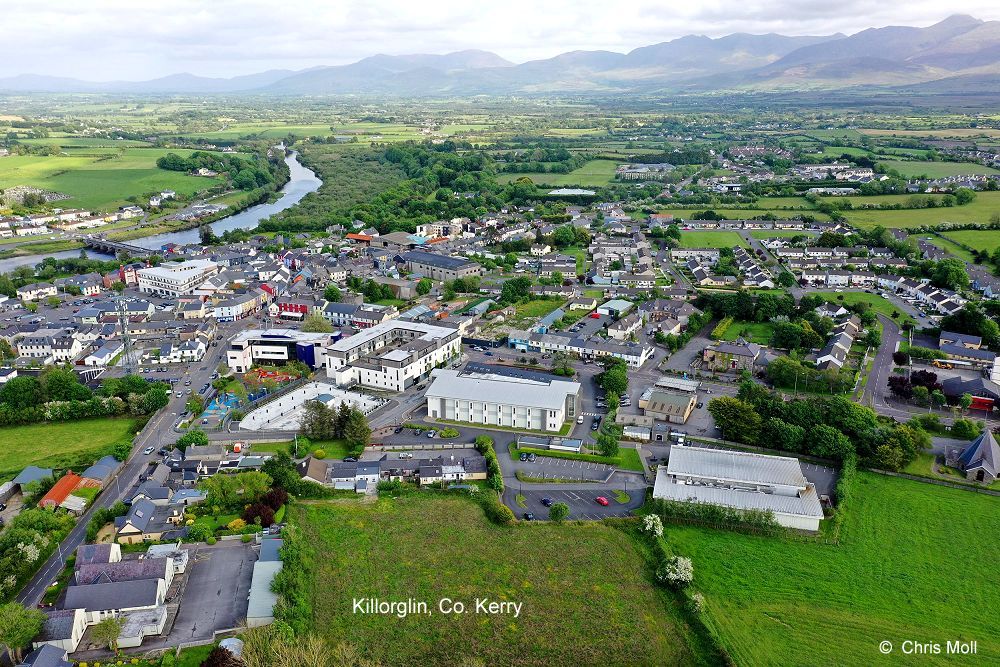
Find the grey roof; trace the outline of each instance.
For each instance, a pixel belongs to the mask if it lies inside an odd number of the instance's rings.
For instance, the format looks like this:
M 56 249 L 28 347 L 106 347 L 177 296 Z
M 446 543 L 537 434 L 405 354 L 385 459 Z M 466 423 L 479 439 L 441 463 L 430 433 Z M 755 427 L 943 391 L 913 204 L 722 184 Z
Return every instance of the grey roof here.
M 966 380 L 960 376 L 955 376 L 942 381 L 942 391 L 947 396 L 960 396 L 965 393 L 976 396 L 993 398 L 995 400 L 1000 400 L 1000 385 L 983 377 L 979 377 Z
M 580 383 L 561 380 L 553 376 L 550 382 L 543 382 L 517 378 L 506 377 L 492 374 L 462 373 L 449 369 L 441 369 L 432 372 L 433 381 L 426 393 L 427 398 L 460 398 L 467 399 L 473 397 L 503 404 L 544 408 L 555 410 L 564 408 L 567 394 L 577 394 L 580 390 Z
M 53 477 L 53 470 L 30 465 L 25 468 L 14 478 L 13 483 L 19 485 L 25 485 L 35 481 L 47 478 Z
M 75 563 L 76 568 L 89 564 L 110 562 L 112 548 L 112 544 L 84 544 L 77 548 L 77 555 Z
M 270 589 L 275 576 L 281 570 L 283 565 L 281 561 L 258 561 L 254 564 L 246 616 L 247 620 L 273 618 L 273 608 L 277 601 L 277 595 Z
M 987 361 L 992 361 L 997 355 L 993 352 L 988 350 L 968 348 L 961 345 L 951 344 L 946 344 L 939 347 L 940 351 L 947 355 L 958 357 L 965 357 Z
M 954 341 L 964 343 L 969 343 L 977 345 L 981 345 L 982 341 L 982 338 L 978 336 L 942 330 L 939 335 L 939 339 L 953 340 Z
M 406 262 L 422 264 L 436 267 L 444 269 L 456 270 L 474 264 L 474 262 L 464 258 L 437 254 L 423 251 L 408 251 L 400 254 L 400 257 Z
M 993 477 L 997 477 L 997 473 L 1000 468 L 1000 447 L 997 443 L 992 432 L 987 428 L 975 441 L 965 449 L 959 458 L 959 463 L 962 469 L 967 471 L 980 468 Z
M 64 606 L 68 608 L 82 608 L 89 611 L 112 610 L 148 607 L 155 606 L 158 601 L 158 580 L 153 579 L 138 580 L 71 586 L 67 588 Z
M 804 487 L 808 484 L 797 459 L 788 457 L 773 456 L 747 452 L 702 448 L 679 445 L 672 445 L 670 449 L 667 469 L 669 474 L 702 477 L 711 479 L 744 482 L 759 484 Z
M 27 655 L 21 663 L 19 663 L 20 667 L 73 667 L 73 663 L 66 661 L 66 651 L 51 644 L 45 644 Z
M 793 495 L 782 495 L 720 487 L 675 483 L 669 479 L 669 474 L 664 466 L 659 466 L 653 493 L 653 497 L 684 502 L 695 502 L 732 507 L 738 509 L 767 511 L 822 519 L 824 515 L 814 486 L 809 486 L 797 496 Z
M 126 517 L 120 517 L 115 521 L 116 527 L 122 527 L 127 523 L 131 523 L 135 527 L 141 531 L 145 532 L 155 512 L 156 506 L 150 501 L 145 499 L 141 499 L 133 503 Z
M 145 558 L 140 560 L 127 560 L 111 563 L 96 563 L 83 565 L 76 568 L 75 580 L 78 585 L 82 585 L 103 582 L 112 582 L 131 581 L 151 579 L 167 579 L 167 571 L 171 566 L 166 558 Z
M 120 464 L 119 461 L 112 456 L 108 455 L 100 459 L 81 473 L 81 477 L 102 481 L 106 480 L 110 477 Z
M 76 611 L 75 609 L 65 609 L 61 610 L 54 610 L 46 612 L 46 617 L 41 634 L 34 641 L 41 642 L 68 639 L 72 636 Z

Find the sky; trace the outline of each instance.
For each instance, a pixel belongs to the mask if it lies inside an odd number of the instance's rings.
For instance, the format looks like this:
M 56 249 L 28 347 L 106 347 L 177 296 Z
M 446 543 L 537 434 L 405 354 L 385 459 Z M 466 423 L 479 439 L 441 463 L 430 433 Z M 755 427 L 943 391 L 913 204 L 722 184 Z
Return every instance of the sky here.
M 374 54 L 444 53 L 465 49 L 488 49 L 515 63 L 545 58 L 567 51 L 602 49 L 621 52 L 691 34 L 718 37 L 735 32 L 822 35 L 892 25 L 928 26 L 956 12 L 987 20 L 1000 19 L 1000 3 L 995 0 L 960 0 L 946 4 L 931 0 L 840 0 L 705 0 L 693 2 L 670 0 L 507 0 L 492 3 L 477 0 L 3 0 L 5 35 L 0 77 L 27 73 L 72 77 L 92 81 L 143 80 L 180 72 L 209 76 L 227 77 L 273 69 L 302 69 L 316 66 L 346 64 Z

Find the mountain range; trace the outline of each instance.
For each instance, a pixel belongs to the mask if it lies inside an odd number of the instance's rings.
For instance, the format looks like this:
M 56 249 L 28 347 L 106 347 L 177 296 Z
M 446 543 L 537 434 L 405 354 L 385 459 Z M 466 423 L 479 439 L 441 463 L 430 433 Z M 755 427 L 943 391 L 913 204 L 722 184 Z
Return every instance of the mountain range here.
M 650 94 L 680 92 L 815 90 L 867 87 L 909 86 L 937 91 L 963 91 L 1000 82 L 1000 21 L 982 21 L 966 15 L 955 15 L 926 28 L 899 26 L 868 29 L 852 35 L 795 36 L 737 33 L 718 38 L 691 35 L 621 53 L 606 51 L 571 51 L 551 58 L 514 64 L 489 51 L 469 50 L 445 54 L 375 55 L 347 65 L 316 67 L 300 71 L 274 70 L 230 78 L 209 78 L 183 73 L 146 81 L 87 82 L 75 79 L 26 74 L 0 79 L 0 92 L 75 92 L 145 94 L 212 94 L 325 95 L 362 94 L 412 96 L 574 94 Z

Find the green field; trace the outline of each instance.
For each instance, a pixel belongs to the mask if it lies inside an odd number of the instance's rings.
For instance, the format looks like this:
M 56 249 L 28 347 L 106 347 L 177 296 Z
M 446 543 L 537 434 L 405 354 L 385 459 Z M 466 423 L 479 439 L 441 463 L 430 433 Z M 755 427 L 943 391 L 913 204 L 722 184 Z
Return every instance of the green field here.
M 646 563 L 626 533 L 598 523 L 557 525 L 544 523 L 498 527 L 487 523 L 480 508 L 465 498 L 430 495 L 414 495 L 362 504 L 352 500 L 293 506 L 290 518 L 302 526 L 312 552 L 313 610 L 316 631 L 336 645 L 346 637 L 369 659 L 382 664 L 459 665 L 644 665 L 699 664 L 684 638 L 688 631 L 678 619 L 669 595 L 652 584 Z M 354 598 L 427 601 L 431 614 L 411 614 L 402 619 L 389 615 L 352 613 Z M 476 597 L 524 604 L 520 616 L 474 614 Z M 464 615 L 443 615 L 436 606 L 443 597 L 467 604 Z
M 985 174 L 999 175 L 1000 171 L 986 166 L 974 163 L 966 163 L 923 161 L 885 160 L 880 163 L 890 169 L 896 170 L 905 177 L 916 177 L 925 175 L 931 178 L 937 178 L 960 175 Z
M 674 551 L 694 559 L 694 587 L 705 595 L 708 622 L 737 665 L 989 664 L 1000 660 L 1000 639 L 995 626 L 996 610 L 1000 608 L 1000 591 L 966 572 L 968 564 L 994 561 L 995 536 L 1000 528 L 1000 498 L 912 481 L 862 473 L 837 546 L 761 537 L 690 527 L 667 526 L 665 538 Z M 902 640 L 924 641 L 978 640 L 978 656 L 941 655 L 912 657 L 899 653 Z M 880 641 L 891 641 L 896 649 L 888 658 L 879 654 Z
M 1000 192 L 978 192 L 975 201 L 963 206 L 928 208 L 905 210 L 849 210 L 843 212 L 849 222 L 864 228 L 870 228 L 879 225 L 889 228 L 901 228 L 940 224 L 945 222 L 958 223 L 988 223 L 992 215 L 1000 210 Z M 851 201 L 856 206 L 863 203 L 898 202 L 905 205 L 909 195 L 885 195 L 869 197 L 852 197 Z
M 962 230 L 958 231 L 951 231 L 942 233 L 947 238 L 953 240 L 978 250 L 985 250 L 991 253 L 1000 246 L 1000 230 Z
M 680 247 L 685 248 L 731 248 L 737 246 L 747 247 L 747 243 L 740 234 L 734 231 L 694 231 L 682 230 L 680 238 Z
M 534 173 L 506 173 L 498 175 L 498 181 L 502 183 L 512 182 L 522 177 L 530 178 L 534 183 L 556 186 L 578 185 L 599 187 L 607 185 L 614 179 L 616 167 L 619 163 L 613 160 L 591 160 L 579 168 L 566 174 Z
M 534 299 L 528 301 L 516 304 L 515 309 L 516 313 L 514 319 L 516 321 L 525 321 L 547 315 L 561 306 L 563 302 L 553 299 Z
M 722 340 L 733 341 L 740 337 L 749 342 L 765 345 L 769 344 L 773 333 L 774 325 L 770 322 L 757 323 L 738 321 L 732 324 L 725 332 L 722 336 Z
M 180 194 L 189 195 L 220 183 L 222 179 L 192 176 L 185 173 L 163 170 L 156 167 L 156 160 L 170 151 L 188 156 L 193 151 L 144 148 L 104 149 L 92 148 L 70 151 L 66 155 L 46 156 L 12 156 L 0 160 L 0 189 L 21 185 L 32 186 L 68 195 L 72 198 L 59 202 L 60 206 L 110 209 L 127 203 L 127 197 L 170 188 Z
M 105 454 L 111 445 L 128 440 L 133 436 L 133 423 L 131 419 L 97 419 L 2 428 L 0 434 L 0 482 L 12 479 L 25 467 L 29 465 L 59 469 L 86 467 Z
M 749 232 L 752 238 L 762 240 L 773 238 L 791 238 L 797 236 L 816 236 L 816 232 L 799 230 L 754 230 Z
M 926 239 L 930 243 L 941 249 L 946 251 L 966 261 L 971 262 L 973 261 L 972 253 L 966 250 L 951 240 L 937 235 L 920 235 L 921 239 Z
M 908 322 L 915 325 L 915 320 L 901 309 L 885 298 L 880 295 L 866 292 L 846 291 L 841 293 L 825 290 L 819 290 L 808 292 L 822 295 L 831 303 L 845 305 L 851 305 L 857 303 L 868 303 L 877 312 L 889 317 L 901 325 Z M 897 317 L 893 318 L 893 313 L 897 313 Z

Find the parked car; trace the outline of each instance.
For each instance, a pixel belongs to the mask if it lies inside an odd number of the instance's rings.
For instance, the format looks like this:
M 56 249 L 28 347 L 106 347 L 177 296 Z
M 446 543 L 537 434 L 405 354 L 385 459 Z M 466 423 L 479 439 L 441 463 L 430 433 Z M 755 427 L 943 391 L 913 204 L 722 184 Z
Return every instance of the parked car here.
M 534 462 L 537 458 L 535 454 L 533 453 L 529 453 L 527 457 L 528 462 Z
M 401 426 L 394 429 L 394 433 L 398 434 L 402 432 L 404 430 L 402 426 Z
M 545 497 L 541 499 L 541 504 L 546 507 L 551 507 L 553 504 L 552 498 Z
M 144 448 L 143 453 L 145 455 L 149 455 L 153 453 L 155 448 L 151 446 Z
M 527 453 L 526 453 L 521 452 L 519 456 L 519 461 L 524 462 L 528 460 L 528 456 Z
M 352 456 L 348 456 L 343 459 L 344 462 L 357 462 L 358 460 L 357 458 Z
M 599 429 L 600 425 L 600 421 L 599 419 L 595 417 L 592 423 L 591 428 L 592 431 L 596 431 Z
M 411 459 L 413 458 L 413 454 L 409 452 L 403 452 L 399 454 L 400 459 Z
M 494 356 L 492 351 L 486 351 L 485 353 L 484 351 L 484 356 L 490 356 L 490 357 Z
M 165 448 L 160 448 L 157 452 L 157 454 L 161 456 L 165 456 L 168 454 L 168 450 Z
M 598 496 L 595 500 L 597 503 L 603 506 L 608 506 L 609 502 L 607 498 L 602 496 Z
M 433 430 L 428 431 L 426 437 L 432 439 L 437 437 L 437 431 L 432 429 Z
M 584 422 L 584 418 L 582 414 L 577 417 L 577 424 L 583 424 Z
M 696 404 L 696 408 L 699 409 L 703 408 L 704 403 L 700 401 Z
M 526 521 L 533 521 L 535 517 L 534 517 L 533 513 L 529 512 L 525 512 L 524 514 L 523 512 L 523 519 Z

